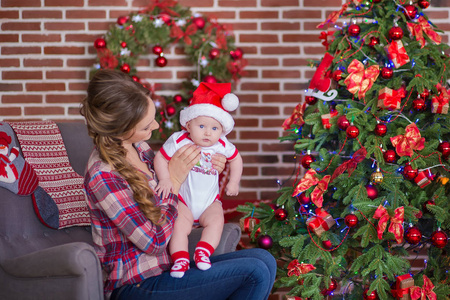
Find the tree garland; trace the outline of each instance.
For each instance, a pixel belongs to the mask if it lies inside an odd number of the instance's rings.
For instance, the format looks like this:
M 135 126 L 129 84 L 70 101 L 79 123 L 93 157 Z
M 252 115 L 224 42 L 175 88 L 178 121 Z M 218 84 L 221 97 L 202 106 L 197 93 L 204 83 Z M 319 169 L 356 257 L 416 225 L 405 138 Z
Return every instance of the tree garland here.
M 92 75 L 99 69 L 116 69 L 131 75 L 135 81 L 139 82 L 152 92 L 152 97 L 157 107 L 157 114 L 156 118 L 160 125 L 159 132 L 155 132 L 153 138 L 164 140 L 173 132 L 181 129 L 178 122 L 179 112 L 188 104 L 193 92 L 201 81 L 212 83 L 217 82 L 236 82 L 243 74 L 243 70 L 247 64 L 246 60 L 242 58 L 243 50 L 234 46 L 234 36 L 225 25 L 220 24 L 215 19 L 198 14 L 192 14 L 189 8 L 183 7 L 174 0 L 152 0 L 146 8 L 128 15 L 119 17 L 116 24 L 101 38 L 95 39 L 94 46 L 97 51 L 97 63 L 92 71 Z M 140 55 L 149 53 L 149 46 L 152 46 L 152 51 L 156 56 L 154 65 L 163 68 L 168 62 L 162 50 L 172 44 L 178 44 L 184 51 L 189 61 L 195 66 L 195 71 L 181 83 L 181 91 L 173 96 L 160 96 L 155 94 L 155 84 L 150 84 L 138 77 L 136 67 Z

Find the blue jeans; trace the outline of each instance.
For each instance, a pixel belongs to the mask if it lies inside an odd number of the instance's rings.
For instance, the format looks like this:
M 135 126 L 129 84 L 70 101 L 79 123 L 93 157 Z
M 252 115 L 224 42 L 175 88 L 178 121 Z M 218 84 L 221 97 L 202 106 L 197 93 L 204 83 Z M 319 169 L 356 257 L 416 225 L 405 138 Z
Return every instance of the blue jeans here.
M 268 298 L 274 282 L 276 273 L 276 262 L 274 258 L 270 253 L 262 249 L 256 248 L 254 249 L 242 250 L 211 257 L 212 266 L 209 270 L 203 271 L 196 268 L 194 263 L 191 260 L 191 267 L 185 274 L 183 278 L 172 278 L 169 272 L 165 272 L 158 276 L 148 278 L 136 284 L 131 284 L 115 289 L 111 297 L 112 300 L 169 300 L 173 299 L 206 300 L 223 300 L 227 299 L 234 300 L 263 300 Z

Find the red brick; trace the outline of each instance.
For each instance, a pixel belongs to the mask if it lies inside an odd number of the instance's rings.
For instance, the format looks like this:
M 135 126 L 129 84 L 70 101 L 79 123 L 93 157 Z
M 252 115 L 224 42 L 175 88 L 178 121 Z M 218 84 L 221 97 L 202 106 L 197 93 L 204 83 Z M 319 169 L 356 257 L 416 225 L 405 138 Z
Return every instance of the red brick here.
M 439 11 L 429 11 L 428 10 L 427 15 L 430 19 L 430 20 L 441 19 L 448 19 L 449 17 L 449 12 L 447 11 L 441 10 Z
M 11 55 L 30 54 L 41 54 L 41 48 L 39 47 L 2 47 L 1 52 L 2 55 Z
M 22 12 L 22 18 L 27 19 L 34 19 L 32 18 L 41 19 L 61 19 L 63 16 L 62 11 L 44 10 L 27 10 Z
M 261 6 L 279 7 L 284 6 L 293 6 L 298 7 L 299 5 L 299 0 L 261 0 Z
M 53 115 L 64 114 L 64 107 L 48 106 L 44 107 L 40 106 L 38 107 L 24 107 L 24 111 L 25 115 Z
M 234 11 L 213 11 L 215 12 L 206 13 L 204 14 L 212 18 L 221 19 L 235 19 L 236 17 L 236 12 Z M 224 24 L 223 22 L 222 25 Z
M 22 91 L 23 89 L 22 84 L 12 84 L 0 83 L 0 90 L 1 92 L 10 91 Z
M 316 7 L 327 8 L 334 7 L 338 8 L 341 7 L 341 1 L 331 0 L 303 0 L 303 6 L 306 7 Z
M 66 18 L 69 19 L 105 19 L 106 17 L 106 11 L 102 10 L 70 10 L 66 11 Z
M 114 23 L 105 21 L 103 22 L 90 22 L 88 23 L 88 27 L 89 31 L 105 31 L 109 30 L 111 26 Z
M 37 31 L 41 30 L 41 26 L 39 22 L 5 22 L 1 25 L 1 29 L 7 31 L 9 30 L 14 31 L 30 31 L 34 30 Z
M 67 62 L 67 66 L 70 67 L 92 67 L 95 62 L 96 62 L 95 58 L 91 58 L 93 59 L 68 59 Z
M 307 90 L 308 86 L 308 83 L 301 83 L 298 82 L 294 83 L 284 83 L 283 88 L 284 86 L 284 90 L 289 91 L 295 91 L 295 92 Z
M 299 55 L 300 53 L 300 47 L 296 46 L 275 46 L 271 47 L 261 47 L 261 54 L 266 55 L 270 55 L 277 54 L 275 55 L 291 54 L 289 55 L 295 54 Z
M 319 10 L 289 10 L 287 11 L 283 11 L 283 19 L 288 18 L 299 19 L 308 18 L 316 18 L 320 19 L 322 18 L 321 11 Z
M 241 90 L 244 91 L 248 90 L 251 91 L 267 91 L 272 90 L 279 91 L 280 89 L 280 85 L 279 83 L 267 82 L 244 82 L 242 83 L 241 84 Z
M 258 27 L 257 23 L 244 23 L 238 22 L 240 23 L 229 24 L 232 26 L 233 30 L 257 30 L 258 28 Z
M 278 17 L 278 12 L 276 11 L 263 11 L 260 10 L 256 11 L 241 11 L 239 14 L 240 19 L 259 19 L 257 20 L 264 19 L 277 19 Z
M 283 34 L 283 42 L 316 42 L 320 39 L 318 39 L 318 35 L 314 34 Z
M 214 4 L 214 0 L 204 0 L 200 1 L 196 0 L 180 0 L 178 1 L 180 5 L 190 7 L 212 7 Z
M 47 46 L 49 47 L 44 47 L 44 53 L 50 55 L 62 55 L 60 54 L 67 55 L 74 55 L 83 54 L 85 53 L 84 48 L 85 47 L 65 46 L 57 46 L 53 47 Z
M 19 67 L 20 65 L 20 60 L 18 59 L 0 59 L 0 66 L 1 68 L 12 67 Z
M 279 187 L 274 179 L 256 179 L 254 180 L 242 179 L 240 182 L 241 187 L 244 188 L 274 188 Z
M 80 111 L 79 107 L 69 107 L 68 110 L 68 114 L 71 115 L 80 116 L 80 121 L 83 122 L 84 122 L 84 120 L 80 115 Z
M 28 94 L 25 94 L 21 95 L 3 95 L 2 98 L 2 103 L 42 103 L 42 95 L 34 95 Z
M 65 91 L 65 85 L 63 82 L 59 83 L 58 82 L 52 83 L 45 82 L 42 82 L 38 83 L 26 83 L 26 89 L 28 92 L 39 91 Z
M 82 83 L 69 83 L 69 90 L 72 91 L 81 91 L 85 92 L 87 88 L 88 84 L 87 80 L 86 82 Z
M 97 35 L 87 34 L 66 34 L 65 39 L 66 42 L 91 42 L 93 45 L 93 41 L 98 37 Z
M 46 7 L 57 6 L 57 7 L 62 6 L 75 6 L 82 7 L 84 4 L 84 0 L 45 0 L 45 5 Z
M 40 7 L 41 5 L 41 0 L 19 0 L 21 1 L 15 0 L 2 0 L 1 3 L 1 7 Z
M 22 37 L 23 42 L 31 42 L 29 43 L 36 42 L 61 42 L 61 35 L 57 34 L 23 34 Z
M 5 80 L 16 80 L 35 79 L 42 79 L 42 71 L 3 71 L 2 76 L 4 81 Z
M 235 120 L 236 126 L 239 127 L 258 127 L 259 125 L 259 120 L 254 118 L 237 118 L 236 116 Z
M 88 6 L 127 6 L 126 0 L 88 0 Z
M 300 78 L 300 71 L 296 70 L 263 70 L 262 73 L 262 77 L 265 78 Z
M 239 41 L 242 43 L 278 43 L 279 41 L 278 36 L 273 34 L 241 34 L 239 37 Z
M 19 17 L 19 11 L 15 10 L 11 10 L 6 11 L 4 10 L 0 10 L 0 19 L 18 19 Z
M 47 22 L 44 24 L 44 28 L 47 30 L 67 31 L 74 30 L 83 30 L 86 28 L 85 27 L 84 23 L 70 22 Z
M 17 34 L 0 34 L 0 41 L 4 43 L 13 42 L 18 42 L 19 40 L 19 35 Z
M 322 46 L 315 47 L 309 46 L 305 46 L 304 49 L 304 54 L 309 55 L 314 55 L 318 57 L 323 56 L 323 55 L 325 52 L 325 48 Z
M 278 141 L 277 143 L 267 144 L 263 144 L 262 146 L 262 150 L 266 152 L 288 152 L 293 151 L 293 142 L 280 142 Z M 292 155 L 291 154 L 290 157 L 289 161 L 292 161 L 293 159 Z M 280 124 L 282 124 L 282 120 L 281 122 Z M 281 127 L 280 125 L 278 126 Z
M 74 71 L 76 70 L 68 71 L 62 71 L 57 70 L 59 71 L 47 71 L 46 74 L 46 78 L 49 79 L 59 79 L 57 78 L 66 79 L 86 79 L 86 71 Z
M 27 67 L 62 67 L 63 65 L 63 60 L 61 59 L 24 59 L 24 66 Z
M 80 103 L 82 99 L 86 96 L 83 94 L 77 94 L 73 95 L 63 94 L 64 95 L 56 94 L 48 94 L 50 95 L 46 95 L 46 103 Z
M 262 102 L 265 103 L 280 103 L 299 102 L 301 99 L 301 94 L 282 94 L 276 93 L 278 94 L 271 94 L 267 93 L 263 95 L 262 96 Z M 290 114 L 292 112 L 293 108 L 294 107 L 290 108 L 288 113 Z
M 219 4 L 220 7 L 234 7 L 232 8 L 240 7 L 238 8 L 247 7 L 256 7 L 257 5 L 257 1 L 255 0 L 219 0 L 218 4 Z
M 293 170 L 293 168 L 291 167 L 263 167 L 261 170 L 261 175 L 266 176 L 274 176 L 277 178 L 284 175 L 284 176 L 288 176 L 292 174 Z
M 252 106 L 241 106 L 240 109 L 241 115 L 252 115 L 261 116 L 274 115 L 278 115 L 279 113 L 279 108 L 275 106 L 256 106 L 258 107 Z
M 306 58 L 285 58 L 287 59 L 283 59 L 283 66 L 308 66 L 309 64 L 309 63 Z
M 0 115 L 5 116 L 20 116 L 22 112 L 21 107 L 2 107 L 0 111 Z

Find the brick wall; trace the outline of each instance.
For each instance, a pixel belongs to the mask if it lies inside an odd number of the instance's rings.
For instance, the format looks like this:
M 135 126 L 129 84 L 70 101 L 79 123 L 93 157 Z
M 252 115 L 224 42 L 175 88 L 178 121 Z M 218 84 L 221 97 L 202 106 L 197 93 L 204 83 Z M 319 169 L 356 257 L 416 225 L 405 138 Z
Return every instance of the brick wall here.
M 230 136 L 242 153 L 245 163 L 244 177 L 241 183 L 240 199 L 274 199 L 278 188 L 277 180 L 285 181 L 292 172 L 295 164 L 291 145 L 279 142 L 277 138 L 282 135 L 281 122 L 291 114 L 293 107 L 303 99 L 301 95 L 313 73 L 307 62 L 308 58 L 319 59 L 325 51 L 318 38 L 320 31 L 315 28 L 330 12 L 339 8 L 343 0 L 179 0 L 180 4 L 191 7 L 192 11 L 216 16 L 220 22 L 233 25 L 237 45 L 243 49 L 249 62 L 247 77 L 241 80 L 236 91 L 241 100 L 241 105 L 235 115 L 237 126 Z M 104 34 L 117 18 L 147 5 L 149 0 L 1 0 L 0 65 L 0 120 L 42 119 L 65 120 L 82 120 L 78 112 L 79 101 L 84 97 L 88 75 L 96 56 L 93 41 Z M 168 87 L 176 86 L 180 79 L 176 76 L 188 67 L 175 63 L 183 59 L 172 48 L 166 55 L 170 64 L 163 69 L 157 70 L 150 65 L 151 59 L 142 56 L 138 69 L 141 78 L 144 73 L 150 82 L 164 83 Z M 431 0 L 431 7 L 427 9 L 428 15 L 442 30 L 450 30 L 449 17 L 450 0 Z M 448 31 L 442 40 L 448 44 Z

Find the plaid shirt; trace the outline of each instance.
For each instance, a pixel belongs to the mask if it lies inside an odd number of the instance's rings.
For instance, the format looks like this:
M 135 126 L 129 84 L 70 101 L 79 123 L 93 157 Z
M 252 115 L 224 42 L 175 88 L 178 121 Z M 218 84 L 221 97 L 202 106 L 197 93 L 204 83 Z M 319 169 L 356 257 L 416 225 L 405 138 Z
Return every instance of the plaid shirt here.
M 168 221 L 158 226 L 147 219 L 141 211 L 133 198 L 132 191 L 127 183 L 118 172 L 111 170 L 110 166 L 99 158 L 98 150 L 94 150 L 89 160 L 84 185 L 90 212 L 94 245 L 105 274 L 105 293 L 108 297 L 112 290 L 126 284 L 137 283 L 148 277 L 156 276 L 169 269 L 170 259 L 166 249 L 173 230 L 173 224 L 177 216 L 177 197 L 172 194 L 162 201 L 155 193 L 154 200 L 161 209 L 162 213 L 166 216 Z M 144 142 L 135 146 L 142 161 L 146 162 L 150 170 L 153 170 L 153 156 L 150 147 Z M 150 185 L 153 189 L 157 183 L 148 176 Z

